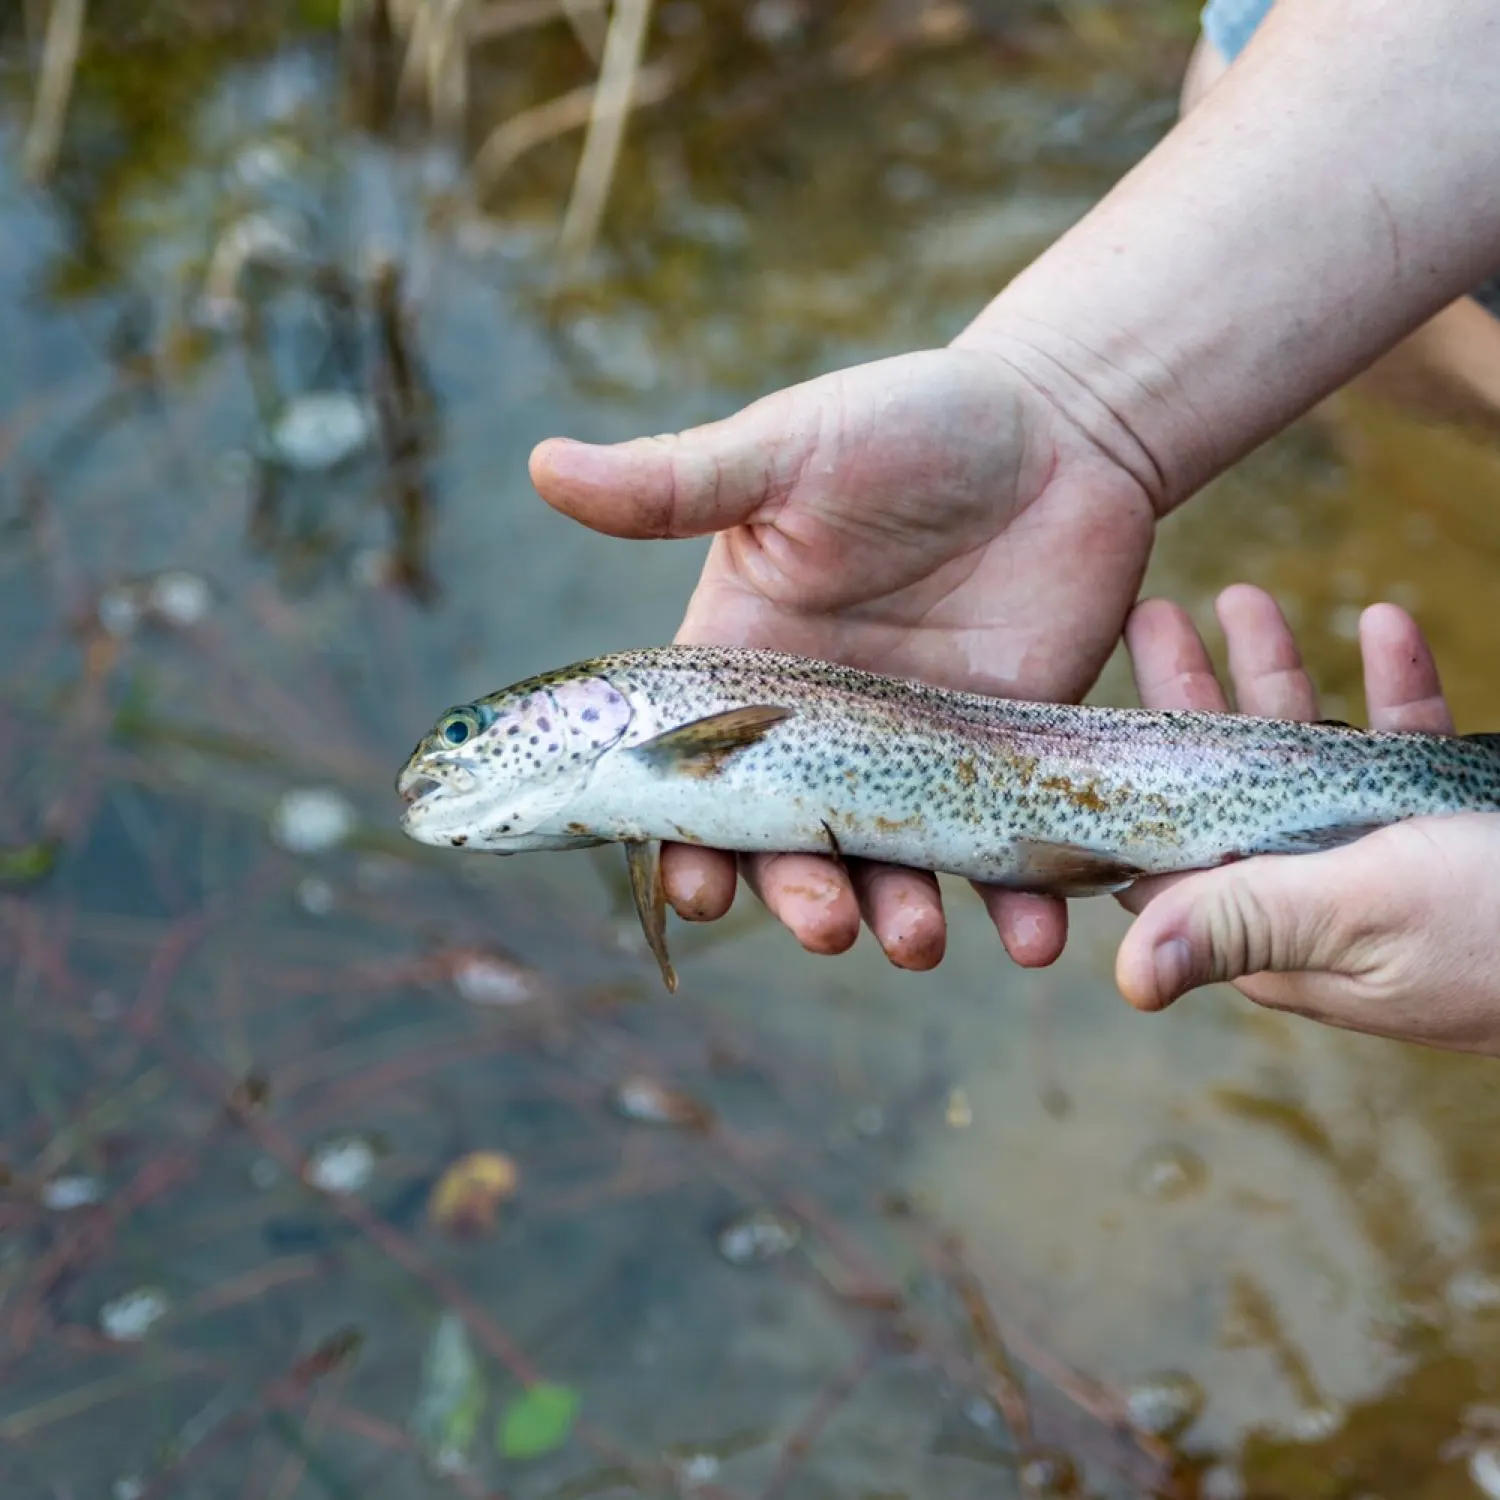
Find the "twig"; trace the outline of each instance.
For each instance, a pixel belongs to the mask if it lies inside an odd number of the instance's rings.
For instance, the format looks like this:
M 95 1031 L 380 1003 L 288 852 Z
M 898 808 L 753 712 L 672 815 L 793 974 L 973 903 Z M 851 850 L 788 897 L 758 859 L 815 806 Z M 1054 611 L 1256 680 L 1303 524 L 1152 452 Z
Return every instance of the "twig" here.
M 969 1321 L 975 1340 L 991 1378 L 991 1395 L 1007 1426 L 1017 1448 L 1024 1448 L 1032 1441 L 1033 1425 L 1024 1385 L 1013 1366 L 979 1281 L 962 1261 L 953 1247 L 950 1274 Z
M 346 1195 L 320 1195 L 327 1207 L 363 1233 L 370 1244 L 423 1285 L 464 1321 L 475 1341 L 489 1353 L 521 1384 L 529 1387 L 544 1379 L 542 1371 L 516 1344 L 482 1304 L 448 1272 L 433 1264 L 413 1241 L 380 1219 L 375 1211 L 357 1199 Z M 165 1030 L 159 1030 L 149 1039 L 185 1081 L 216 1101 L 228 1098 L 233 1084 L 220 1067 Z M 303 1154 L 291 1136 L 264 1116 L 241 1112 L 238 1123 L 285 1169 L 300 1176 Z M 659 1464 L 632 1462 L 626 1453 L 582 1420 L 573 1428 L 579 1439 L 602 1458 L 625 1465 L 642 1482 L 654 1480 L 673 1485 L 671 1470 Z M 702 1500 L 728 1500 L 716 1486 L 702 1485 L 695 1491 Z
M 501 123 L 483 143 L 470 170 L 479 192 L 486 194 L 519 159 L 534 148 L 588 124 L 592 116 L 597 88 L 589 83 L 519 113 Z M 629 105 L 633 109 L 660 102 L 671 94 L 679 82 L 678 71 L 665 61 L 642 67 L 635 77 Z
M 651 0 L 615 0 L 589 125 L 559 240 L 560 270 L 563 279 L 572 278 L 595 242 L 614 174 L 640 64 L 651 11 Z
M 879 1339 L 871 1339 L 861 1351 L 850 1366 L 836 1376 L 818 1397 L 805 1417 L 783 1445 L 776 1465 L 762 1493 L 761 1500 L 780 1500 L 817 1439 L 828 1424 L 850 1398 L 881 1357 L 882 1349 Z
M 28 181 L 39 184 L 49 176 L 56 162 L 74 79 L 85 17 L 86 0 L 53 0 L 46 33 L 35 108 L 23 151 L 24 172 Z

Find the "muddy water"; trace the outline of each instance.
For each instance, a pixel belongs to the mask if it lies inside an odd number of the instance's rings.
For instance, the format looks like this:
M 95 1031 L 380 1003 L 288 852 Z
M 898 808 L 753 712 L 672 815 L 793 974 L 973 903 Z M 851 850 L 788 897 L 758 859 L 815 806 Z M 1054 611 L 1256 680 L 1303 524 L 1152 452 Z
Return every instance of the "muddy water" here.
M 1009 969 L 974 903 L 954 890 L 951 954 L 935 976 L 898 975 L 865 943 L 837 962 L 805 957 L 746 905 L 719 931 L 675 934 L 684 995 L 667 1003 L 621 914 L 615 862 L 582 854 L 491 865 L 425 858 L 391 838 L 390 773 L 438 708 L 562 660 L 671 635 L 703 549 L 590 536 L 538 504 L 524 473 L 530 445 L 557 431 L 598 439 L 680 427 L 832 365 L 939 340 L 1068 222 L 1164 127 L 1188 31 L 1182 6 L 1127 24 L 1107 6 L 984 24 L 961 45 L 779 30 L 763 5 L 764 38 L 714 62 L 709 86 L 641 120 L 626 152 L 598 278 L 548 310 L 549 253 L 574 147 L 544 146 L 473 211 L 446 156 L 366 141 L 339 125 L 332 56 L 295 49 L 212 68 L 161 117 L 94 58 L 78 101 L 79 146 L 49 195 L 21 185 L 12 127 L 0 180 L 0 415 L 6 848 L 58 828 L 65 847 L 53 880 L 5 898 L 12 989 L 3 1122 L 10 1170 L 95 1174 L 117 1216 L 99 1242 L 19 1197 L 1 1226 L 7 1494 L 96 1493 L 158 1473 L 163 1493 L 290 1494 L 622 1491 L 615 1461 L 687 1444 L 703 1475 L 737 1493 L 1012 1494 L 1016 1472 L 970 1323 L 930 1290 L 954 1232 L 1028 1378 L 1038 1438 L 1073 1450 L 1100 1494 L 1142 1494 L 1153 1463 L 1109 1426 L 1127 1392 L 1186 1376 L 1207 1398 L 1186 1439 L 1210 1495 L 1472 1495 L 1493 1433 L 1500 1285 L 1494 1067 L 1318 1030 L 1211 991 L 1149 1020 L 1127 1012 L 1108 979 L 1123 919 L 1104 902 L 1079 909 L 1069 954 L 1040 976 Z M 1293 613 L 1332 717 L 1360 714 L 1352 624 L 1364 602 L 1397 598 L 1430 630 L 1463 728 L 1500 725 L 1491 659 L 1500 457 L 1481 439 L 1346 399 L 1251 457 L 1166 527 L 1149 582 L 1210 623 L 1213 593 L 1241 577 L 1269 586 Z M 198 297 L 224 227 L 267 206 L 299 215 L 320 255 L 355 274 L 379 251 L 398 260 L 431 421 L 401 480 L 371 451 L 328 475 L 279 475 L 256 461 L 285 402 L 308 390 L 364 389 L 373 333 L 332 298 L 270 288 L 253 344 L 202 329 Z M 590 1432 L 537 1467 L 497 1461 L 486 1425 L 472 1480 L 434 1478 L 402 1445 L 434 1316 L 457 1297 L 503 1394 L 512 1339 L 543 1372 L 580 1388 Z M 455 1246 L 422 1220 L 421 1199 L 445 1161 L 482 1144 L 514 1155 L 528 1191 L 485 1237 Z M 375 1230 L 307 1203 L 287 1181 L 299 1154 L 341 1130 L 379 1136 Z M 677 1079 L 720 1110 L 730 1134 L 707 1148 L 628 1130 L 598 1102 L 629 1068 Z M 99 634 L 99 590 L 167 568 L 189 569 L 212 590 L 203 621 Z M 264 824 L 284 790 L 336 786 L 364 819 L 355 847 L 316 857 L 270 849 Z M 812 1245 L 768 1267 L 728 1268 L 712 1253 L 713 1226 L 763 1203 L 805 1211 Z M 497 1013 L 412 967 L 482 942 L 553 997 Z M 324 1405 L 277 1407 L 272 1383 L 344 1325 L 362 1329 L 367 1352 Z M 558 37 L 478 77 L 496 119 L 582 76 Z M 178 1313 L 140 1352 L 98 1342 L 100 1307 L 140 1284 L 161 1285 Z M 261 1071 L 276 1133 L 223 1137 L 214 1089 Z M 848 1292 L 852 1282 L 898 1284 L 933 1337 L 895 1330 Z M 710 24 L 681 4 L 662 9 L 669 36 Z M 1125 701 L 1117 662 L 1099 697 Z M 805 1456 L 784 1445 L 813 1416 Z M 100 738 L 112 712 L 136 732 Z

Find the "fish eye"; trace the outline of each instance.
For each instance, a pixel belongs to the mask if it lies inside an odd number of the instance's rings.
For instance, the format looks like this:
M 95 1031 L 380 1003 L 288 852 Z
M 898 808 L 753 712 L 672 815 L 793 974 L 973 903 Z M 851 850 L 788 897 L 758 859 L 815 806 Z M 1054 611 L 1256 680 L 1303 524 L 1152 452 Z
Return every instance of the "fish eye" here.
M 477 716 L 471 709 L 459 709 L 446 714 L 439 722 L 437 729 L 437 736 L 449 746 L 461 746 L 481 731 L 481 725 Z

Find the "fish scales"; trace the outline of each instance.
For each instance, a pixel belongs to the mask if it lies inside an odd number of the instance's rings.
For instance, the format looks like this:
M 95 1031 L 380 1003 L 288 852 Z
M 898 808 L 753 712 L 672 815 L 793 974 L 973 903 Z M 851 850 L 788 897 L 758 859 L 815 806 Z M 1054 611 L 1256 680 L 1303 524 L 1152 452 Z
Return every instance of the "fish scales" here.
M 615 841 L 634 846 L 674 839 L 737 851 L 832 852 L 914 866 L 1010 887 L 1072 895 L 1118 889 L 1139 876 L 1199 868 L 1258 853 L 1292 853 L 1336 846 L 1386 824 L 1415 816 L 1500 809 L 1500 740 L 1373 732 L 1236 715 L 1028 703 L 963 693 L 789 655 L 737 648 L 683 646 L 618 652 L 533 678 L 447 714 L 411 756 L 398 783 L 409 802 L 402 824 L 413 838 L 505 853 Z

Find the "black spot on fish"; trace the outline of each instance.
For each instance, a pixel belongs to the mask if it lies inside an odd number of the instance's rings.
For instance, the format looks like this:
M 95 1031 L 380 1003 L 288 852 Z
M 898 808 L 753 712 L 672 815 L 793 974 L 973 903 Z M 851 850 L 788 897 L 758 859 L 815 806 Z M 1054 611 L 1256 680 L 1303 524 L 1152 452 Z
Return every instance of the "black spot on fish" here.
M 599 716 L 599 712 L 597 708 L 593 707 L 589 707 L 584 709 L 581 716 L 584 722 L 589 723 L 596 722 Z
M 544 716 L 538 718 L 537 723 L 541 732 L 545 733 L 549 733 L 551 727 L 549 719 Z

